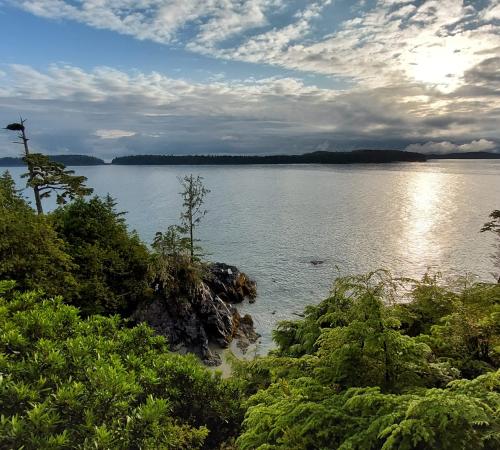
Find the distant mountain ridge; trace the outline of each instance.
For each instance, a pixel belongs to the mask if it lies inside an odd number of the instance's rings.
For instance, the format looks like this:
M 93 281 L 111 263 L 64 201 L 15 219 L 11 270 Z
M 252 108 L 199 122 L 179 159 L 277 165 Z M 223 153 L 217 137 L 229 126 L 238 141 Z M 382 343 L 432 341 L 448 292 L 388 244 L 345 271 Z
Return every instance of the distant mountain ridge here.
M 57 162 L 61 163 L 67 166 L 88 166 L 101 165 L 105 164 L 104 160 L 93 156 L 83 155 L 49 155 L 50 159 Z M 4 157 L 0 159 L 0 167 L 10 167 L 23 166 L 25 165 L 21 157 Z

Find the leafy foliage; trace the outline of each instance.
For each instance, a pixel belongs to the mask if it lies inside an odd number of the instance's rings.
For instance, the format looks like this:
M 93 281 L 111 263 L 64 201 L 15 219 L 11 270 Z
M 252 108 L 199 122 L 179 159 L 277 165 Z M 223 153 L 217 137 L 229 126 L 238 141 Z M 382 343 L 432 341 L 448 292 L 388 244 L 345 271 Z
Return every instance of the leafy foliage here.
M 126 312 L 135 305 L 140 298 L 148 295 L 148 276 L 149 254 L 147 249 L 136 234 L 128 231 L 121 214 L 115 211 L 115 203 L 110 197 L 103 199 L 95 197 L 89 200 L 78 199 L 67 205 L 56 210 L 51 216 L 56 231 L 67 244 L 68 252 L 77 266 L 74 274 L 77 281 L 77 287 L 68 300 L 77 305 L 87 314 Z
M 450 383 L 446 389 L 428 389 L 400 395 L 382 393 L 378 387 L 352 388 L 340 393 L 330 386 L 321 384 L 310 378 L 276 381 L 268 389 L 260 391 L 250 399 L 244 425 L 245 431 L 237 441 L 241 449 L 405 449 L 496 449 L 500 444 L 500 424 L 498 418 L 500 407 L 500 370 L 480 377 L 472 381 L 464 380 Z
M 245 405 L 247 409 L 242 433 L 236 443 L 243 449 L 417 449 L 429 448 L 452 449 L 496 449 L 500 444 L 500 377 L 498 351 L 500 332 L 500 286 L 461 280 L 451 286 L 442 286 L 438 277 L 425 276 L 421 282 L 392 279 L 387 272 L 379 271 L 364 275 L 341 278 L 336 281 L 330 296 L 317 306 L 308 306 L 303 320 L 283 322 L 273 334 L 279 348 L 269 356 L 238 365 L 236 373 L 242 380 L 249 398 Z M 409 298 L 402 302 L 410 284 Z
M 62 205 L 73 199 L 89 195 L 93 192 L 93 189 L 85 186 L 86 177 L 75 175 L 73 170 L 69 170 L 65 168 L 64 164 L 51 160 L 48 156 L 38 153 L 31 153 L 23 158 L 23 160 L 31 170 L 22 176 L 27 179 L 27 186 L 37 189 L 42 199 L 49 197 L 52 192 L 56 194 L 57 204 Z
M 436 355 L 442 359 L 449 361 L 460 370 L 463 376 L 471 377 L 500 366 L 500 285 L 479 283 L 470 284 L 465 281 L 462 289 L 455 293 L 453 311 L 433 325 L 429 337 L 422 337 L 431 347 Z
M 93 316 L 82 321 L 76 308 L 63 304 L 60 298 L 48 300 L 35 292 L 9 292 L 13 283 L 0 282 L 0 410 L 0 448 L 48 448 L 157 449 L 181 449 L 214 448 L 237 431 L 241 418 L 238 387 L 234 383 L 224 381 L 201 366 L 194 357 L 169 353 L 164 339 L 157 336 L 145 325 L 127 329 L 118 317 Z
M 170 226 L 165 233 L 157 232 L 154 241 L 152 245 L 153 251 L 151 262 L 150 270 L 156 291 L 165 297 L 170 298 L 187 296 L 189 299 L 194 293 L 206 274 L 207 270 L 205 264 L 201 261 L 197 259 L 191 260 L 191 247 L 189 239 L 181 235 L 178 226 Z
M 13 291 L 15 281 L 0 281 L 0 448 L 194 449 L 198 448 L 251 449 L 497 449 L 500 443 L 500 284 L 479 283 L 466 277 L 445 285 L 440 275 L 426 275 L 421 281 L 393 278 L 385 270 L 337 279 L 328 298 L 318 305 L 306 307 L 304 319 L 280 323 L 273 334 L 278 347 L 266 357 L 236 364 L 233 379 L 226 381 L 202 368 L 195 358 L 170 353 L 165 341 L 145 325 L 132 327 L 117 316 L 103 317 L 91 314 L 129 313 L 139 301 L 158 295 L 183 307 L 192 300 L 207 270 L 195 247 L 194 230 L 206 212 L 202 208 L 206 193 L 200 177 L 184 177 L 182 224 L 157 233 L 150 252 L 128 228 L 111 198 L 85 200 L 84 179 L 52 164 L 32 187 L 43 196 L 55 190 L 62 205 L 51 216 L 36 215 L 17 190 L 8 172 L 0 177 L 0 279 L 14 279 L 22 292 Z M 496 210 L 482 229 L 500 235 L 500 213 Z M 30 173 L 50 162 L 41 155 L 29 155 Z M 63 304 L 60 295 L 81 309 Z
M 75 268 L 64 242 L 59 238 L 46 217 L 36 215 L 30 207 L 16 190 L 13 180 L 7 171 L 0 178 L 0 277 L 17 281 L 19 288 L 24 289 L 41 289 L 50 294 L 62 294 L 74 288 L 75 282 L 72 272 Z

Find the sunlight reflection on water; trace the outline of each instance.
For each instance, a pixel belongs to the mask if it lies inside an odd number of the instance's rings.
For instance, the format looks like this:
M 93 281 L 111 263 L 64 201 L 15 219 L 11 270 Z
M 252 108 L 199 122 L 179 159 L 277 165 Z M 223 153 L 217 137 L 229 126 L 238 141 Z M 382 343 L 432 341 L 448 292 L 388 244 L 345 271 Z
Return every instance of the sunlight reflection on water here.
M 404 209 L 405 213 L 401 219 L 405 225 L 403 241 L 407 242 L 407 247 L 402 243 L 399 250 L 405 250 L 408 259 L 419 261 L 432 251 L 435 257 L 439 258 L 442 244 L 441 239 L 435 239 L 433 232 L 439 221 L 443 221 L 444 215 L 449 214 L 447 208 L 453 206 L 453 200 L 443 194 L 444 184 L 444 176 L 440 173 L 415 172 L 409 176 L 406 184 L 407 196 L 407 207 Z M 446 197 L 446 206 L 442 203 Z M 448 187 L 453 193 L 453 186 Z
M 202 175 L 211 192 L 207 198 L 208 213 L 199 229 L 199 236 L 211 259 L 235 264 L 257 280 L 259 296 L 255 305 L 242 305 L 242 311 L 251 313 L 262 336 L 262 352 L 271 346 L 271 331 L 277 321 L 292 318 L 308 304 L 316 303 L 326 296 L 333 280 L 338 274 L 357 273 L 386 267 L 398 275 L 420 277 L 428 269 L 459 274 L 473 272 L 487 280 L 492 280 L 492 237 L 478 232 L 491 210 L 500 208 L 500 161 L 450 161 L 381 165 L 319 166 L 234 166 L 230 167 L 148 166 L 116 166 L 78 167 L 77 172 L 86 176 L 98 195 L 108 193 L 117 198 L 119 209 L 128 211 L 127 220 L 146 242 L 151 242 L 155 233 L 178 221 L 181 204 L 177 177 L 190 173 Z M 314 258 L 325 262 L 315 267 L 310 262 Z M 15 167 L 11 172 L 17 176 L 24 170 Z

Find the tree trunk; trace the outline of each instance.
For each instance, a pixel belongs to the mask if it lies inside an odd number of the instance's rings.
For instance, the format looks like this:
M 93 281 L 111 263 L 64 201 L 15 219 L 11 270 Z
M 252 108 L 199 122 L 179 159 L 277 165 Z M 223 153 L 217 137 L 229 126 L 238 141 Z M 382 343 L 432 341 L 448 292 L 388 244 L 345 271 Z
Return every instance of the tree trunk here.
M 191 262 L 195 261 L 194 260 L 194 251 L 193 232 L 193 225 L 192 220 L 191 218 L 190 229 L 190 248 Z
M 43 210 L 41 200 L 40 193 L 38 187 L 34 186 L 33 188 L 36 206 L 38 214 L 43 214 Z M 24 147 L 25 153 L 26 158 L 29 156 L 28 139 L 26 136 L 24 128 L 20 131 L 22 131 L 22 139 Z M 29 174 L 29 179 L 32 180 L 34 179 L 34 172 L 32 164 L 27 161 L 27 165 Z M 24 125 L 24 121 L 22 120 L 22 124 Z
M 33 188 L 34 191 L 35 201 L 38 214 L 43 214 L 43 210 L 41 201 L 40 194 L 37 186 Z
M 384 350 L 384 382 L 386 389 L 388 389 L 390 385 L 391 381 L 391 377 L 389 369 L 389 364 L 390 364 L 389 360 L 387 344 L 385 337 L 384 338 L 384 346 L 383 344 Z

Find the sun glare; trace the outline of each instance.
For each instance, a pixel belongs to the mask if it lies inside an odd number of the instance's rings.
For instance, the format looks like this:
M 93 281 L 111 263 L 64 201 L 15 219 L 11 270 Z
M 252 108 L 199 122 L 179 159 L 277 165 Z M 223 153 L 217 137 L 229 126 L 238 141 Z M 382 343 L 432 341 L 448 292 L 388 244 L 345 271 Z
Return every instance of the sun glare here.
M 413 79 L 436 87 L 445 92 L 451 92 L 461 85 L 463 76 L 466 70 L 473 66 L 474 62 L 469 54 L 465 53 L 455 46 L 435 46 L 419 48 L 410 54 L 407 63 L 407 72 Z
M 442 179 L 442 175 L 438 173 L 428 172 L 416 172 L 411 174 L 406 182 L 407 196 L 407 207 L 404 211 L 407 226 L 403 235 L 402 241 L 404 242 L 403 251 L 406 255 L 410 254 L 417 260 L 422 259 L 429 255 L 431 252 L 435 255 L 440 252 L 440 247 L 438 242 L 432 240 L 433 235 L 432 231 L 439 216 L 440 198 L 440 193 L 443 188 Z

